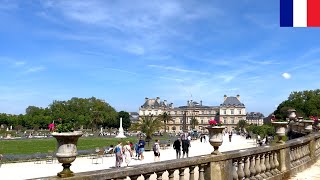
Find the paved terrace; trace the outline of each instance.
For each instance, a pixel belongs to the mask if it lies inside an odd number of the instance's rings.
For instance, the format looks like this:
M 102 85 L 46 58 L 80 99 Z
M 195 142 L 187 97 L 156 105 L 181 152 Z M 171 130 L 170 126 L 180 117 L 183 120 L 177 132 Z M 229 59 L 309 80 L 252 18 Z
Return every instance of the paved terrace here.
M 14 180 L 29 179 L 43 177 L 54 176 L 62 170 L 62 166 L 56 161 L 52 164 L 48 164 L 44 161 L 40 164 L 36 164 L 33 162 L 13 163 L 3 164 L 0 169 L 0 179 L 10 180 Z M 101 159 L 98 160 L 98 164 L 92 164 L 92 160 L 87 157 L 79 157 L 72 163 L 71 170 L 76 173 L 83 172 L 106 169 L 114 168 L 115 164 L 115 157 L 103 157 L 103 163 L 101 163 Z M 241 136 L 234 135 L 230 143 L 227 135 L 225 135 L 223 144 L 220 148 L 221 152 L 239 149 L 243 149 L 256 146 L 255 140 L 248 140 Z M 201 143 L 199 139 L 191 142 L 191 146 L 189 156 L 191 157 L 201 155 L 209 154 L 213 151 L 213 147 L 208 143 Z M 130 166 L 154 162 L 153 152 L 145 152 L 145 159 L 141 161 L 133 159 L 129 165 Z M 161 161 L 174 159 L 176 158 L 175 151 L 172 147 L 161 151 Z M 126 166 L 125 162 L 121 166 Z

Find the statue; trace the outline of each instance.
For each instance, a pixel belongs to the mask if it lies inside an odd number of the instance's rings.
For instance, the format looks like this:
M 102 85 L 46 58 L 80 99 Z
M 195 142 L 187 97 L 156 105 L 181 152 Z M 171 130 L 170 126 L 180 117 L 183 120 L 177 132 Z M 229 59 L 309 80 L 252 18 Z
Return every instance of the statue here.
M 120 117 L 120 123 L 119 132 L 117 136 L 115 137 L 118 138 L 126 138 L 125 134 L 124 136 L 124 131 L 122 125 L 122 117 Z

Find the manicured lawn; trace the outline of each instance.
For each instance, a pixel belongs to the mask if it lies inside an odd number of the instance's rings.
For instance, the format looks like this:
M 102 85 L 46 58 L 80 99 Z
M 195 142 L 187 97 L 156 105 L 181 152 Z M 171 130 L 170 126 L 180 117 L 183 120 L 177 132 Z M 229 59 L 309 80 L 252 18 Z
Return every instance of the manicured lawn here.
M 0 143 L 0 154 L 34 154 L 38 152 L 43 153 L 47 153 L 49 149 L 50 150 L 55 151 L 57 142 L 54 138 L 51 138 L 47 139 L 34 139 L 12 140 L 1 140 Z M 102 147 L 110 146 L 111 144 L 116 145 L 119 139 L 113 138 L 85 138 L 83 137 L 79 139 L 78 144 L 78 150 L 87 150 L 94 149 L 97 147 L 103 148 Z M 134 137 L 129 137 L 131 138 L 122 139 L 123 143 L 127 141 L 132 141 L 134 144 L 137 140 L 138 139 Z
M 52 138 L 48 138 L 50 139 L 33 139 L 11 140 L 0 140 L 0 154 L 10 154 L 14 155 L 19 154 L 34 154 L 38 152 L 41 153 L 47 153 L 48 151 L 49 150 L 54 151 L 56 150 L 56 146 L 57 144 L 56 139 Z M 95 149 L 96 147 L 103 148 L 101 147 L 106 147 L 112 145 L 117 145 L 119 140 L 123 141 L 123 145 L 126 141 L 130 141 L 134 143 L 135 143 L 139 140 L 135 137 L 129 137 L 124 139 L 120 139 L 103 137 L 81 137 L 78 142 L 77 146 L 78 150 L 86 150 Z M 168 138 L 168 137 L 163 136 L 161 137 L 154 137 L 153 140 L 158 139 L 160 140 L 164 140 Z M 149 144 L 153 144 L 153 141 L 152 142 Z

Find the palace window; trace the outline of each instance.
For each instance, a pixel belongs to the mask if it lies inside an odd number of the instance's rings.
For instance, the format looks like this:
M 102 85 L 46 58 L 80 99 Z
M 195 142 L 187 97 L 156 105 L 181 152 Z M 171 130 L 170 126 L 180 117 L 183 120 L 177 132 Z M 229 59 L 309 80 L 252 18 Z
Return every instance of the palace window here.
M 241 109 L 238 109 L 238 114 L 241 114 Z
M 227 114 L 227 111 L 225 110 L 223 110 L 223 114 Z
M 234 113 L 234 109 L 230 109 L 231 114 L 233 115 Z
M 234 118 L 231 118 L 231 124 L 234 124 Z
M 224 125 L 225 124 L 227 124 L 227 122 L 226 118 L 223 118 Z

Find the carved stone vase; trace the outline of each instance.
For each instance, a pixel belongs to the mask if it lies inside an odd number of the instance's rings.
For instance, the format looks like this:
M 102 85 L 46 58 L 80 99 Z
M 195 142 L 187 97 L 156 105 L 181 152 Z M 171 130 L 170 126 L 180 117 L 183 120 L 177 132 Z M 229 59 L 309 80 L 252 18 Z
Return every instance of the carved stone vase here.
M 221 146 L 223 142 L 223 131 L 225 128 L 225 126 L 207 126 L 206 129 L 208 129 L 209 133 L 209 140 L 210 144 L 214 147 L 214 151 L 210 154 L 218 155 L 223 154 L 218 150 L 219 148 L 219 146 Z
M 288 123 L 289 122 L 272 122 L 272 124 L 276 129 L 276 133 L 278 137 L 278 139 L 277 143 L 284 143 L 283 138 L 286 134 L 286 130 Z
M 77 145 L 78 139 L 84 134 L 80 131 L 76 131 L 72 132 L 65 132 L 59 133 L 55 132 L 51 134 L 57 141 L 57 151 L 56 156 L 59 162 L 62 163 L 63 169 L 62 171 L 57 174 L 57 176 L 62 177 L 62 178 L 74 176 L 73 172 L 70 169 L 71 163 L 75 160 L 78 153 L 77 152 Z
M 311 133 L 313 129 L 312 125 L 314 124 L 314 120 L 302 120 L 303 124 L 304 122 L 305 127 L 304 128 L 305 132 L 310 133 Z

